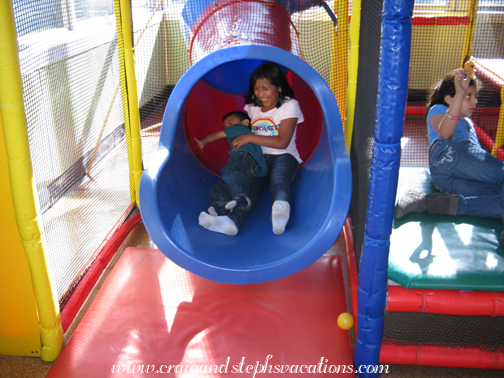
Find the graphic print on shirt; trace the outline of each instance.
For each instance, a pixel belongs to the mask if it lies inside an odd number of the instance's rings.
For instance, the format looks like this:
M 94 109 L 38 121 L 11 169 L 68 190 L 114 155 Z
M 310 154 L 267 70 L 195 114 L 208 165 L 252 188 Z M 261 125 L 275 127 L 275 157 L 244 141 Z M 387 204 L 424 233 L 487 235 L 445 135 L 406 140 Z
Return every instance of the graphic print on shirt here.
M 272 118 L 267 117 L 265 118 L 254 118 L 252 121 L 252 129 L 253 133 L 258 135 L 279 136 L 279 127 L 275 123 Z

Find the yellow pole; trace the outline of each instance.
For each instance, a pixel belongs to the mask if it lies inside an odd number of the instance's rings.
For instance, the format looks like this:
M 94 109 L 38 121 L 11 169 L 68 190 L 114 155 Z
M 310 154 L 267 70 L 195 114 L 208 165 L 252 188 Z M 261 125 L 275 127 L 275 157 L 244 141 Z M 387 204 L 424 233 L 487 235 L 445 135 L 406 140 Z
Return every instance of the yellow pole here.
M 347 93 L 347 119 L 345 131 L 345 139 L 349 152 L 350 150 L 354 123 L 355 107 L 357 83 L 359 52 L 359 46 L 361 14 L 361 0 L 354 0 L 352 4 L 352 9 L 350 27 L 350 41 L 349 64 L 349 68 L 348 73 L 349 75 Z
M 504 143 L 504 85 L 503 87 L 502 85 L 500 94 L 501 96 L 501 103 L 499 116 L 498 120 L 498 124 L 494 146 L 492 150 L 492 155 L 496 156 L 498 148 L 500 148 Z
M 40 335 L 42 346 L 40 355 L 43 360 L 52 361 L 58 356 L 63 344 L 63 328 L 60 321 L 59 307 L 56 295 L 51 282 L 42 234 L 42 226 L 39 222 L 38 204 L 29 150 L 26 118 L 23 99 L 23 91 L 13 10 L 11 1 L 0 1 L 0 83 L 0 112 L 2 119 L 3 129 L 15 216 L 19 233 L 29 265 L 38 310 L 40 326 Z
M 465 57 L 470 58 L 472 54 L 472 47 L 477 20 L 477 12 L 478 0 L 469 0 L 468 9 L 469 24 L 466 29 L 464 39 L 464 50 L 465 54 L 462 58 L 460 66 L 462 67 L 464 62 Z M 492 149 L 492 155 L 496 156 L 498 149 L 503 145 L 504 141 L 504 102 L 501 101 L 502 104 L 500 110 L 496 135 L 494 146 Z M 501 87 L 501 100 L 504 100 L 504 87 Z
M 346 109 L 348 77 L 348 52 L 349 27 L 348 20 L 348 0 L 337 0 L 335 3 L 337 10 L 338 21 L 337 32 L 333 29 L 332 39 L 332 43 L 330 87 L 336 98 L 341 115 L 344 131 L 346 127 Z
M 0 196 L 2 200 L 0 222 L 0 239 L 2 244 L 0 248 L 0 286 L 1 290 L 0 295 L 0 355 L 35 356 L 40 357 L 41 344 L 37 311 L 33 286 L 29 265 L 21 242 L 16 220 L 9 175 L 8 162 L 3 135 L 3 127 L 0 115 Z
M 140 123 L 139 108 L 135 70 L 132 27 L 130 1 L 128 0 L 115 0 L 114 4 L 116 16 L 118 43 L 118 48 L 121 83 L 121 91 L 125 116 L 125 127 L 128 151 L 128 157 L 130 173 L 130 182 L 131 200 L 139 206 L 138 194 L 139 182 L 143 171 L 141 149 Z
M 465 57 L 470 58 L 472 54 L 472 46 L 474 37 L 474 33 L 476 25 L 477 13 L 478 0 L 469 0 L 467 13 L 468 11 L 469 22 L 466 28 L 464 38 L 463 46 L 463 50 L 465 53 L 461 60 L 460 67 L 463 67 Z

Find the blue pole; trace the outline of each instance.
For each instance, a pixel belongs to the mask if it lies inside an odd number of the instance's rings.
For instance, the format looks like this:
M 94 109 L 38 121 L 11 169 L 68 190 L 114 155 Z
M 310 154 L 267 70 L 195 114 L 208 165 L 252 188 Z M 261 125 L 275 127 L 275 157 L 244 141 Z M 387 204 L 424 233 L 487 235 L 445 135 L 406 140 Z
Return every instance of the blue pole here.
M 378 366 L 383 333 L 384 319 L 384 310 L 386 302 L 389 248 L 400 161 L 400 140 L 402 136 L 407 98 L 411 41 L 411 22 L 414 0 L 384 0 L 383 6 L 378 89 L 376 109 L 374 147 L 370 174 L 369 191 L 365 234 L 360 265 L 358 299 L 358 335 L 355 351 L 355 362 L 358 377 L 380 377 Z

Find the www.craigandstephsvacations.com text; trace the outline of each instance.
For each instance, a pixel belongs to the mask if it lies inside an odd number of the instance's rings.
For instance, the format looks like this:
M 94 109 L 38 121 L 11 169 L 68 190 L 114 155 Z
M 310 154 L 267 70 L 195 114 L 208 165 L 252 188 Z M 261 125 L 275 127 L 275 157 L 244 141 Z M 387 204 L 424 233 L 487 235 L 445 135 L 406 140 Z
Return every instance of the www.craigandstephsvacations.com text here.
M 221 373 L 249 374 L 254 378 L 259 374 L 310 374 L 333 373 L 337 374 L 346 373 L 389 373 L 389 365 L 363 365 L 359 366 L 349 365 L 331 365 L 328 360 L 322 356 L 316 364 L 275 364 L 272 360 L 274 355 L 267 355 L 264 361 L 257 361 L 249 364 L 244 356 L 237 364 L 231 364 L 231 357 L 227 357 L 226 363 L 218 365 L 204 364 L 191 364 L 187 360 L 185 364 L 169 365 L 148 365 L 142 364 L 132 365 L 112 365 L 111 374 L 134 374 L 138 373 L 149 374 L 176 374 L 199 375 Z

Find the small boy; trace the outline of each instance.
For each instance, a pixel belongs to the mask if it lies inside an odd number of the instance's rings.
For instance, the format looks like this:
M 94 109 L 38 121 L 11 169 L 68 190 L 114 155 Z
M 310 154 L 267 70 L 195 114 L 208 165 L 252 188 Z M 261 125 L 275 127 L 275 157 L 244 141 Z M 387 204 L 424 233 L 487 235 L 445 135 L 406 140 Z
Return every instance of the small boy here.
M 208 210 L 211 215 L 216 216 L 226 215 L 235 208 L 246 210 L 251 206 L 251 201 L 248 194 L 249 190 L 248 182 L 250 178 L 266 176 L 267 170 L 267 166 L 260 146 L 250 143 L 239 148 L 234 152 L 232 148 L 232 142 L 238 135 L 251 133 L 250 126 L 250 119 L 247 114 L 241 111 L 233 111 L 223 116 L 224 130 L 213 132 L 207 136 L 201 141 L 195 138 L 196 144 L 202 151 L 205 145 L 220 139 L 227 138 L 231 147 L 230 154 L 230 158 L 221 171 L 222 177 L 228 186 L 231 192 L 233 200 L 224 204 L 213 204 Z

